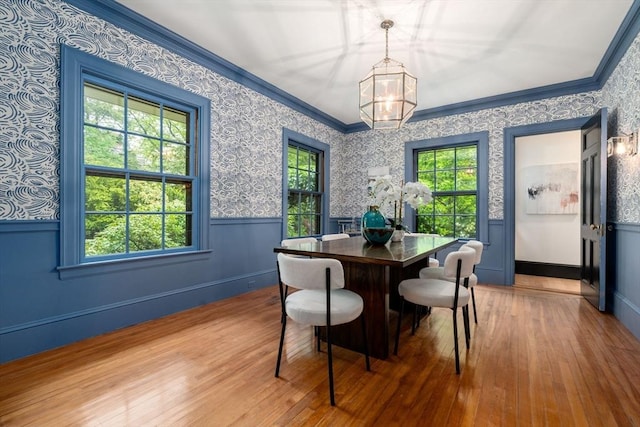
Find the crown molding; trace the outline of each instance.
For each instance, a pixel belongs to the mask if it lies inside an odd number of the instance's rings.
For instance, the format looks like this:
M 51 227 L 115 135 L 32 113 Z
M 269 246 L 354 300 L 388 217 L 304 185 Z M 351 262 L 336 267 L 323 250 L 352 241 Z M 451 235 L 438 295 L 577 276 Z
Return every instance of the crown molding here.
M 63 0 L 67 3 L 148 40 L 266 96 L 338 131 L 346 134 L 368 130 L 368 126 L 362 122 L 346 124 L 224 59 L 113 0 Z M 592 77 L 493 96 L 416 111 L 409 121 L 413 122 L 451 115 L 465 113 L 519 103 L 598 90 L 602 88 L 637 35 L 640 30 L 640 0 L 634 1 Z

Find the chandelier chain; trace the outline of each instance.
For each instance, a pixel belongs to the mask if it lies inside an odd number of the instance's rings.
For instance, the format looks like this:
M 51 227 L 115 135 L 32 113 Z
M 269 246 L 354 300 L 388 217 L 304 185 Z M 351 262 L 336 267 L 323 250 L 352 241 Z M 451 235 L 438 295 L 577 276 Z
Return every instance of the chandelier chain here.
M 385 30 L 385 54 L 384 63 L 388 63 L 390 59 L 388 53 L 388 36 L 389 28 L 393 27 L 394 23 L 392 20 L 384 20 L 381 24 L 380 26 Z

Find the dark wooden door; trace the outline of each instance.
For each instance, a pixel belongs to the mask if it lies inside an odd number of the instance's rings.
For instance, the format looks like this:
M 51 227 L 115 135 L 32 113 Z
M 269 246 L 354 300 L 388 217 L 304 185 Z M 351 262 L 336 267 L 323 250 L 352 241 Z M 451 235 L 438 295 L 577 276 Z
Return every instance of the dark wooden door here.
M 592 304 L 601 311 L 605 311 L 607 307 L 606 294 L 606 223 L 607 205 L 606 201 L 607 183 L 607 109 L 602 109 L 595 115 L 582 127 L 581 152 L 581 187 L 582 191 L 581 216 L 581 294 Z

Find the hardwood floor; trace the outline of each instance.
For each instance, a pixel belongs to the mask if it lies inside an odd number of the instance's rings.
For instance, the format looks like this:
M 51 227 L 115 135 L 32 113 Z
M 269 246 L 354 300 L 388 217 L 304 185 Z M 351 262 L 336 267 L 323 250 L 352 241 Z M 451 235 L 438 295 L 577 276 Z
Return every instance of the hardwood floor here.
M 557 278 L 537 276 L 519 274 L 515 274 L 514 286 L 518 288 L 523 288 L 543 290 L 547 291 L 573 294 L 580 295 L 580 280 Z
M 472 326 L 471 350 L 461 352 L 461 375 L 454 374 L 451 310 L 435 309 L 412 337 L 407 329 L 402 332 L 399 355 L 385 360 L 372 359 L 371 372 L 366 372 L 362 355 L 334 347 L 336 407 L 329 406 L 325 350 L 316 353 L 311 328 L 289 323 L 280 378 L 273 378 L 280 329 L 277 287 L 264 289 L 87 340 L 0 366 L 0 426 L 46 426 L 75 425 L 110 426 L 343 425 L 500 426 L 640 426 L 640 343 L 613 316 L 599 313 L 580 296 L 505 287 L 478 285 L 476 289 L 480 323 Z

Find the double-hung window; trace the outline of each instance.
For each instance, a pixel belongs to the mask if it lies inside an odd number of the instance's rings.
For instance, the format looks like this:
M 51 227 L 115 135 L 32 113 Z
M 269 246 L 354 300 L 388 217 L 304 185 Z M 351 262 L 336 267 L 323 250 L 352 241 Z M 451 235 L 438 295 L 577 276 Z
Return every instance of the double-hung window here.
M 286 214 L 286 227 L 284 235 L 288 237 L 316 236 L 323 233 L 327 216 L 328 199 L 325 192 L 328 166 L 326 158 L 327 145 L 287 130 L 285 130 L 285 161 L 283 165 L 285 169 L 285 176 L 286 202 L 284 206 Z
M 405 163 L 414 166 L 405 173 L 405 180 L 417 180 L 427 185 L 432 192 L 433 199 L 429 204 L 420 207 L 409 216 L 408 226 L 416 232 L 434 234 L 464 239 L 476 239 L 487 241 L 488 237 L 488 132 L 479 132 L 405 143 Z
M 427 185 L 432 191 L 433 198 L 430 204 L 419 208 L 417 214 L 417 228 L 418 232 L 432 233 L 459 238 L 475 238 L 477 234 L 477 149 L 476 144 L 461 146 L 422 150 L 417 152 L 417 176 L 419 181 Z
M 178 253 L 198 252 L 208 248 L 209 193 L 208 141 L 210 105 L 207 99 L 74 49 L 62 45 L 61 101 L 61 270 L 103 261 L 131 260 Z
M 83 137 L 84 255 L 86 259 L 156 252 L 193 246 L 193 191 L 196 178 L 192 161 L 194 153 L 193 131 L 197 114 L 192 107 L 169 104 L 164 100 L 135 91 L 125 86 L 112 84 L 87 76 L 83 85 Z

